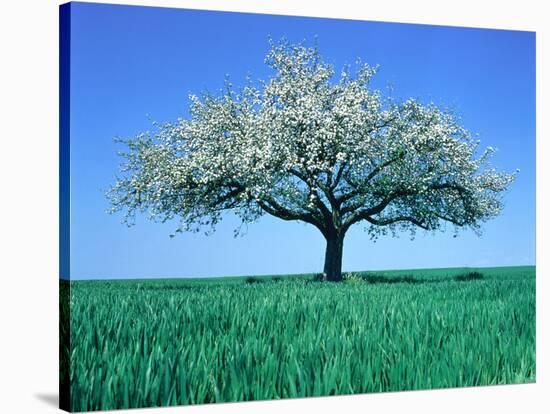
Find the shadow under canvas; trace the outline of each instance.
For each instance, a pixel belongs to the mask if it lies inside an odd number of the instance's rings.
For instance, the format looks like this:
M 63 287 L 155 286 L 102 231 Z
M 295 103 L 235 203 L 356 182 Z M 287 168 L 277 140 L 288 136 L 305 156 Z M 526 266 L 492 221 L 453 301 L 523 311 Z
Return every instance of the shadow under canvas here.
M 52 406 L 56 408 L 59 406 L 59 395 L 56 393 L 39 393 L 34 395 L 35 398 L 43 402 L 48 405 Z

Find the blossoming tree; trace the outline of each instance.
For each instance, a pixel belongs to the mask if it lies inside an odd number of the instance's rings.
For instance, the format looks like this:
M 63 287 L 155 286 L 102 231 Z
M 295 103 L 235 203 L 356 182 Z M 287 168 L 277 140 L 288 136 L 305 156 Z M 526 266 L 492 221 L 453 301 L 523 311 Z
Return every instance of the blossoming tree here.
M 399 103 L 384 97 L 368 85 L 377 69 L 361 63 L 355 71 L 346 66 L 337 80 L 333 68 L 322 59 L 317 49 L 285 43 L 272 44 L 265 61 L 275 72 L 269 80 L 234 91 L 230 84 L 218 95 L 191 96 L 191 117 L 159 127 L 155 134 L 145 133 L 124 141 L 128 148 L 120 177 L 108 192 L 113 211 L 124 210 L 127 224 L 132 224 L 136 212 L 149 212 L 151 218 L 165 221 L 180 218 L 176 232 L 197 231 L 203 226 L 214 228 L 226 211 L 232 211 L 246 224 L 266 214 L 288 221 L 301 221 L 316 227 L 326 239 L 324 273 L 330 281 L 341 281 L 342 256 L 345 234 L 356 223 L 364 223 L 372 237 L 404 230 L 414 235 L 417 228 L 430 231 L 443 228 L 444 223 L 450 223 L 456 229 L 466 226 L 479 232 L 481 223 L 499 214 L 502 208 L 502 194 L 516 175 L 498 172 L 487 163 L 494 149 L 479 150 L 479 144 L 454 116 L 432 104 L 424 105 L 412 99 Z

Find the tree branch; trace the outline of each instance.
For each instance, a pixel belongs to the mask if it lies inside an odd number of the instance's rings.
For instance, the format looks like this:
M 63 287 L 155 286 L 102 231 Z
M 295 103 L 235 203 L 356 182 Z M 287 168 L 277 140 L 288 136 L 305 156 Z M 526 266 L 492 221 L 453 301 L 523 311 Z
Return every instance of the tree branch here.
M 348 208 L 342 210 L 342 214 L 344 214 L 353 211 L 353 213 L 344 220 L 343 228 L 346 230 L 354 224 L 364 219 L 367 219 L 373 215 L 381 213 L 391 202 L 400 197 L 415 194 L 411 192 L 397 191 L 392 193 L 382 200 L 381 202 L 374 206 L 361 209 L 355 209 L 358 207 L 352 206 L 348 206 Z
M 352 225 L 362 220 L 372 221 L 372 216 L 382 212 L 390 203 L 399 198 L 407 196 L 414 196 L 418 192 L 397 189 L 387 196 L 380 202 L 374 206 L 363 208 L 358 208 L 364 203 L 358 203 L 350 205 L 342 209 L 342 214 L 351 213 L 344 221 L 344 229 L 347 230 Z M 467 209 L 465 194 L 466 190 L 465 188 L 455 183 L 436 183 L 429 186 L 429 190 L 437 190 L 452 189 L 457 191 L 465 209 Z M 455 223 L 449 218 L 440 217 L 437 213 L 432 213 L 437 217 Z M 457 222 L 456 225 L 462 225 Z
M 325 220 L 328 221 L 332 220 L 332 213 L 329 209 L 321 199 L 318 193 L 316 188 L 309 182 L 308 177 L 303 174 L 299 171 L 295 169 L 291 169 L 290 173 L 304 182 L 315 196 L 314 201 Z M 317 186 L 322 189 L 318 182 L 316 182 Z M 327 195 L 327 197 L 330 203 L 330 199 Z
M 400 215 L 402 216 L 398 216 L 386 219 L 377 219 L 370 217 L 365 217 L 366 220 L 372 224 L 380 226 L 388 225 L 403 221 L 410 222 L 421 228 L 426 230 L 430 230 L 430 228 L 419 220 L 411 216 Z
M 316 227 L 324 234 L 326 233 L 326 229 L 322 222 L 318 220 L 310 213 L 301 213 L 293 211 L 279 204 L 275 200 L 266 197 L 262 200 L 258 200 L 256 201 L 260 208 L 269 214 L 275 217 L 288 221 L 303 221 L 310 224 L 314 225 Z
M 400 153 L 399 155 L 395 157 L 380 164 L 371 171 L 364 179 L 363 184 L 366 184 L 379 174 L 383 169 L 396 162 L 400 160 L 404 157 L 404 153 Z M 342 204 L 354 197 L 360 193 L 359 186 L 351 182 L 348 178 L 346 180 L 354 189 L 348 193 L 344 194 L 339 197 L 337 197 L 337 201 Z

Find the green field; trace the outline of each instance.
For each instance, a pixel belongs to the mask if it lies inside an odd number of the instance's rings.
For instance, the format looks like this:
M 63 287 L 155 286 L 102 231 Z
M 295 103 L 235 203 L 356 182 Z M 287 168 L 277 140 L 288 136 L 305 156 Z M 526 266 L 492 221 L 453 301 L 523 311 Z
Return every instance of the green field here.
M 245 278 L 183 279 L 61 282 L 61 323 L 70 321 L 70 330 L 62 328 L 61 339 L 66 346 L 61 351 L 61 382 L 72 411 L 193 404 L 450 387 L 531 382 L 535 381 L 535 267 L 506 267 L 473 269 L 438 269 L 358 273 L 343 283 L 312 282 L 312 275 Z

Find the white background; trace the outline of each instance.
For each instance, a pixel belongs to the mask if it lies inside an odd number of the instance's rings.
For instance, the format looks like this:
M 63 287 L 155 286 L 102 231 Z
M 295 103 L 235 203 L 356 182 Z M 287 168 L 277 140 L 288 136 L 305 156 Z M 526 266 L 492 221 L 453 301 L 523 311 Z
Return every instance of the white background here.
M 36 413 L 57 411 L 57 334 L 58 174 L 58 1 L 43 0 L 31 1 L 2 1 L 0 16 L 0 238 L 0 413 Z M 322 398 L 140 410 L 149 413 L 246 413 L 313 412 L 322 413 L 384 412 L 461 413 L 466 412 L 537 413 L 550 411 L 550 382 L 548 333 L 550 322 L 548 300 L 548 248 L 548 193 L 543 187 L 549 176 L 548 164 L 549 146 L 543 138 L 548 124 L 542 116 L 548 113 L 548 83 L 544 77 L 544 69 L 548 77 L 548 37 L 550 22 L 542 1 L 456 1 L 392 0 L 360 2 L 356 0 L 319 1 L 293 0 L 149 1 L 116 1 L 121 3 L 310 16 L 528 30 L 537 31 L 537 384 Z

